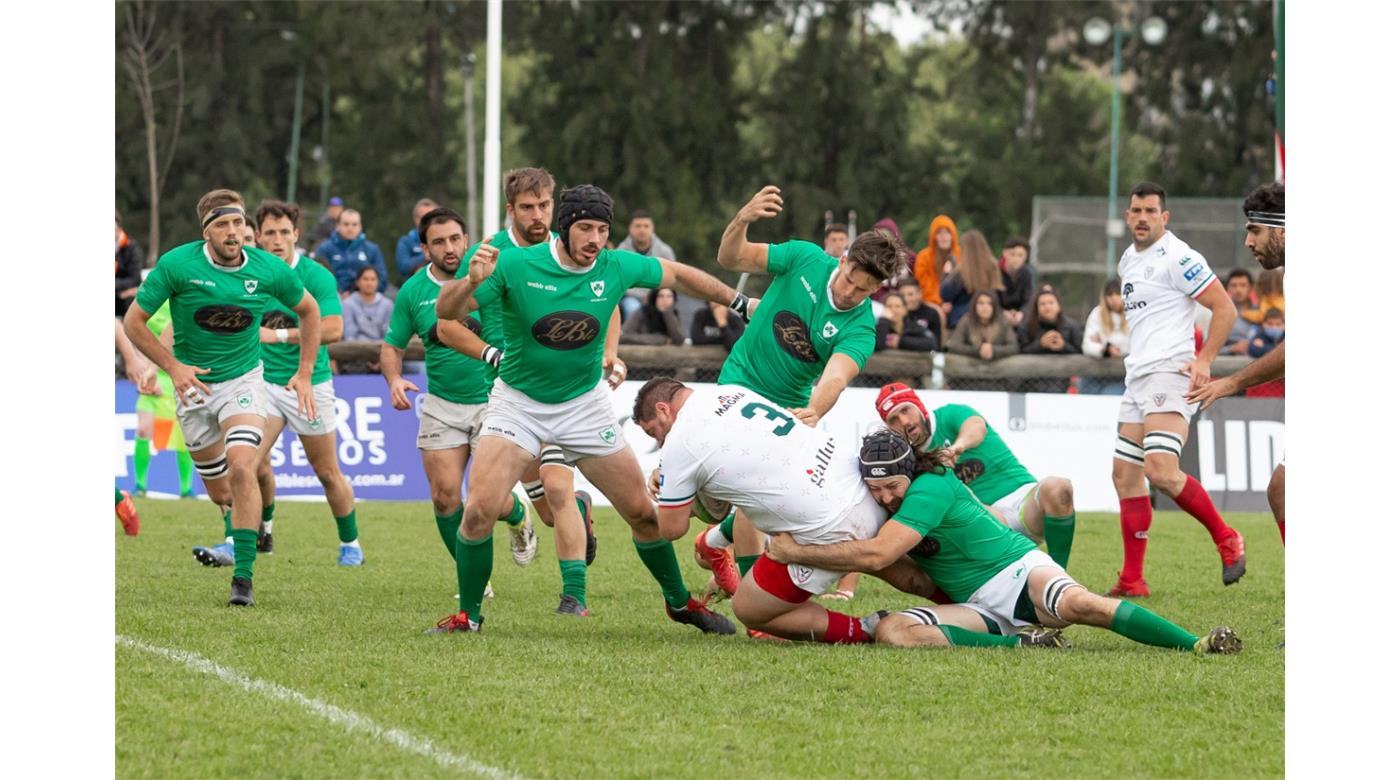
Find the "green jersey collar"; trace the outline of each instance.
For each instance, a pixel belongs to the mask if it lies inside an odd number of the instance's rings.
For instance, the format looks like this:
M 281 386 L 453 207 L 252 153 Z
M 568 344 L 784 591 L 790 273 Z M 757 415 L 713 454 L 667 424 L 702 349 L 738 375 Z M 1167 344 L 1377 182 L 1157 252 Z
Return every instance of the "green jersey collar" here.
M 560 268 L 568 272 L 576 274 L 584 274 L 593 270 L 597 263 L 597 257 L 591 264 L 586 267 L 580 268 L 568 266 L 562 260 L 558 252 L 559 241 L 557 238 L 550 241 L 550 247 L 551 255 Z M 600 251 L 599 256 L 601 256 L 601 250 Z
M 234 273 L 242 270 L 247 264 L 248 260 L 248 256 L 245 250 L 239 249 L 244 261 L 236 266 L 225 266 L 216 262 L 210 252 L 208 240 L 203 245 L 204 256 L 211 266 L 220 271 L 227 273 Z
M 431 262 L 425 265 L 425 274 L 428 279 L 439 287 L 443 286 L 447 280 L 439 280 L 433 273 L 433 265 Z

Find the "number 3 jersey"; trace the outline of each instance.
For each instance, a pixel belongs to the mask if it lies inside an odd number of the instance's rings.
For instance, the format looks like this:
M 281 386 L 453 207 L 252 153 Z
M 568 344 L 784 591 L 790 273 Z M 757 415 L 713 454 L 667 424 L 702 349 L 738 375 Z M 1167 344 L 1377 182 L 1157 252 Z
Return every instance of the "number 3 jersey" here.
M 737 384 L 693 388 L 660 452 L 660 507 L 683 507 L 694 501 L 697 493 L 742 507 L 757 528 L 768 534 L 787 532 L 805 543 L 831 543 L 855 538 L 846 520 L 869 495 L 858 470 L 858 442 L 840 442 L 819 428 L 808 427 L 775 402 Z

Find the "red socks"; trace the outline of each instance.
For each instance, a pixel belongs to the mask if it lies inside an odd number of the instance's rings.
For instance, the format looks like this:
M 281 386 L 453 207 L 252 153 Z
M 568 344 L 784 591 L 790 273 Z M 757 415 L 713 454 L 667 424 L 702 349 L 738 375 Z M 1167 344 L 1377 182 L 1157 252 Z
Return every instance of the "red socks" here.
M 1205 490 L 1194 477 L 1187 475 L 1184 489 L 1173 499 L 1181 508 L 1200 522 L 1206 528 L 1217 545 L 1236 534 L 1222 519 Z
M 1280 534 L 1281 543 L 1284 543 L 1284 538 L 1285 528 L 1283 519 L 1278 519 L 1277 523 Z
M 1124 565 L 1119 577 L 1122 581 L 1130 583 L 1143 579 L 1143 565 L 1147 543 L 1147 532 L 1152 520 L 1152 510 L 1150 498 L 1146 496 L 1120 499 L 1120 520 L 1124 551 Z
M 860 621 L 857 617 L 827 610 L 828 625 L 822 640 L 824 643 L 841 644 L 850 644 L 867 643 L 873 640 L 865 632 Z

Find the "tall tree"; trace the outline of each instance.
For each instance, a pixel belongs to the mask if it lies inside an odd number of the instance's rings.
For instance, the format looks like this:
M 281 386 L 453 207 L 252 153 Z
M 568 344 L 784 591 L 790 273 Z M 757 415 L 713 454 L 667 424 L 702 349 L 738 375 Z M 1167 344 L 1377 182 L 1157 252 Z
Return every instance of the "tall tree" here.
M 132 89 L 140 103 L 144 127 L 149 202 L 151 214 L 146 255 L 153 261 L 159 256 L 160 236 L 159 210 L 162 191 L 178 144 L 184 108 L 184 74 L 183 51 L 178 17 L 168 26 L 158 25 L 156 9 L 145 1 L 127 4 L 123 13 L 125 44 L 121 51 L 121 61 Z M 161 95 L 174 88 L 173 114 L 163 162 L 160 158 L 159 117 L 164 107 L 158 105 Z M 164 66 L 173 59 L 173 74 Z M 156 81 L 170 76 L 171 81 Z

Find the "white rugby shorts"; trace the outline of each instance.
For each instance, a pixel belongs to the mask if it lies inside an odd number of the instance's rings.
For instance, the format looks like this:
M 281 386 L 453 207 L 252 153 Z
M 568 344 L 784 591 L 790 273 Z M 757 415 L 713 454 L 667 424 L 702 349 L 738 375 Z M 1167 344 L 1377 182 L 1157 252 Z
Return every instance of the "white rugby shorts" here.
M 464 404 L 453 402 L 431 394 L 423 393 L 419 409 L 419 427 L 416 444 L 419 450 L 432 450 L 451 449 L 464 446 L 474 447 L 481 433 L 481 427 L 487 408 L 487 404 Z
M 211 392 L 207 395 L 199 391 L 195 397 L 177 396 L 176 415 L 189 450 L 194 452 L 223 441 L 221 425 L 232 417 L 240 415 L 254 415 L 265 418 L 269 405 L 262 376 L 262 366 L 260 364 L 247 373 L 223 382 L 204 382 Z
M 1128 378 L 1118 417 L 1118 422 L 1130 424 L 1143 423 L 1147 414 L 1177 413 L 1189 422 L 1198 404 L 1188 404 L 1185 399 L 1189 386 L 1189 377 L 1185 374 L 1174 372 L 1155 372 Z
M 300 413 L 296 394 L 284 386 L 269 382 L 264 382 L 264 388 L 268 399 L 267 416 L 285 419 L 287 425 L 299 436 L 315 436 L 333 434 L 337 428 L 338 416 L 335 394 L 331 379 L 312 385 L 313 396 L 316 406 L 316 419 L 308 419 Z
M 609 386 L 601 378 L 594 388 L 573 399 L 557 404 L 540 403 L 497 378 L 493 387 L 482 426 L 481 435 L 504 438 L 537 457 L 546 444 L 554 444 L 563 452 L 567 461 L 572 462 L 591 457 L 601 457 L 616 453 L 627 447 L 621 425 L 614 415 Z

